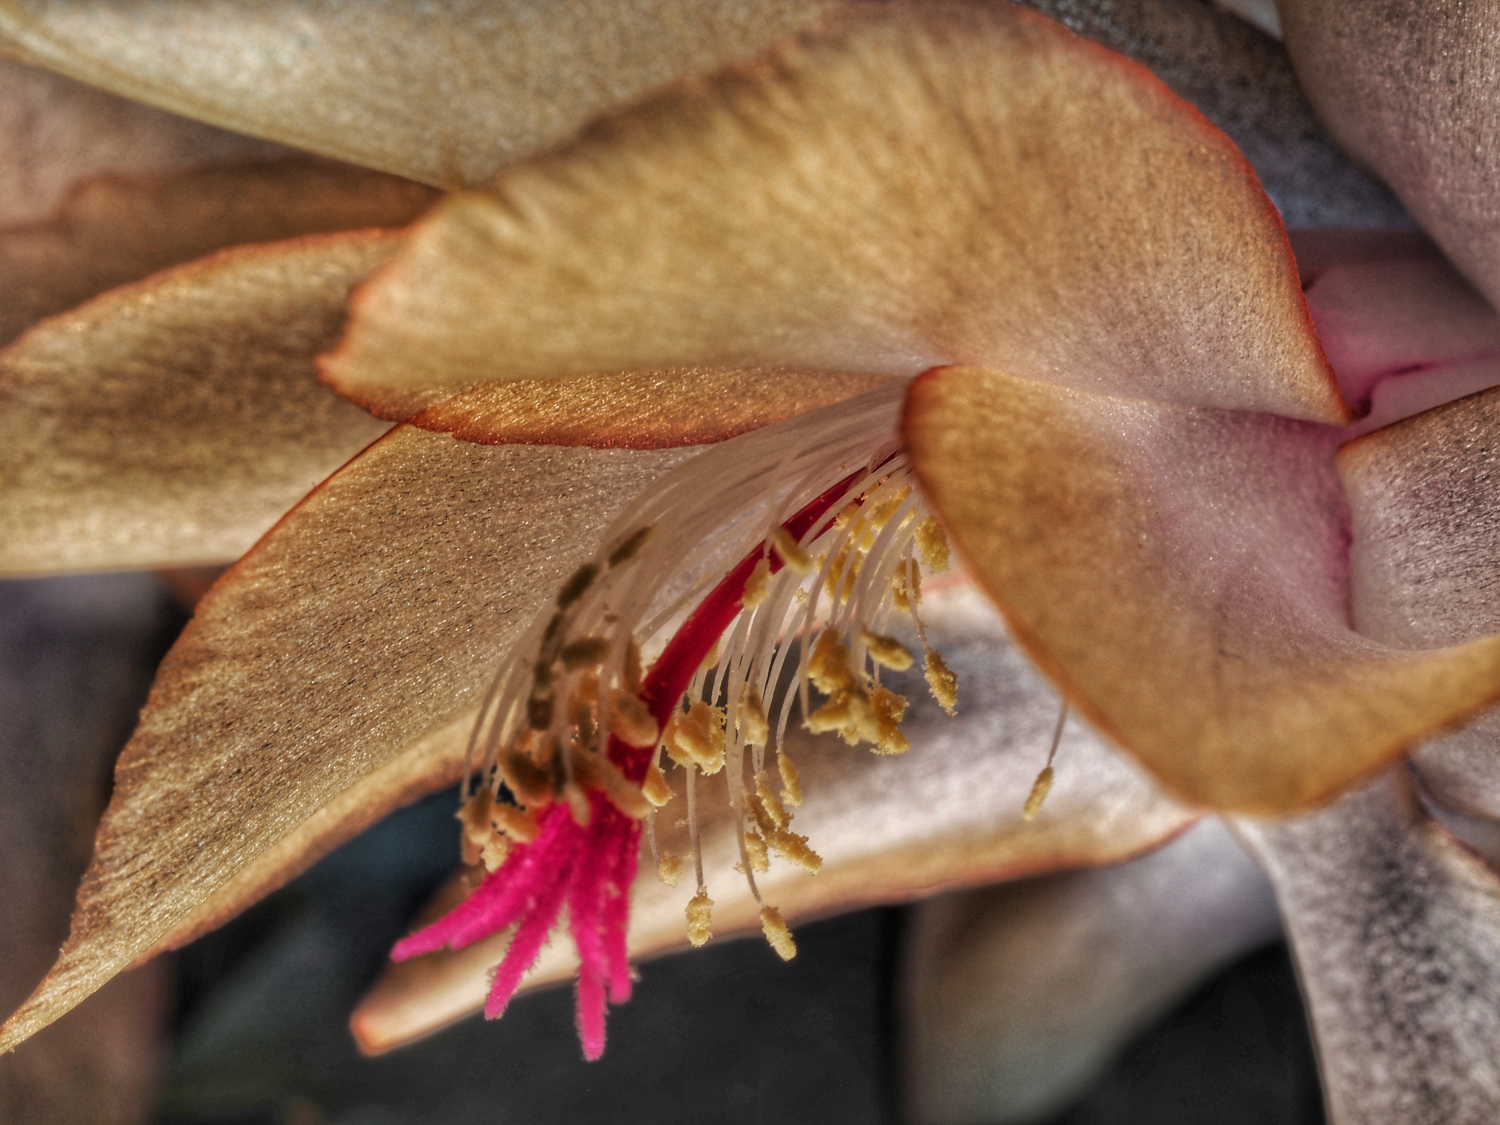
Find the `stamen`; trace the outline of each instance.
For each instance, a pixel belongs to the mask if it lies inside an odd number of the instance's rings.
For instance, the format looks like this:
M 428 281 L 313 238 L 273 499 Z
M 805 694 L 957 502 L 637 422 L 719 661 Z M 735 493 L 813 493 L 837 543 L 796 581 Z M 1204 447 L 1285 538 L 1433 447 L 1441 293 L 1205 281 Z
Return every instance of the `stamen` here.
M 1065 700 L 1061 707 L 1044 767 L 1037 777 L 1023 809 L 1024 820 L 1030 821 L 1038 815 L 1047 796 L 1050 792 L 1054 778 L 1053 764 L 1068 715 L 1068 705 Z
M 910 744 L 899 729 L 908 701 L 879 678 L 914 666 L 913 651 L 885 629 L 893 608 L 910 615 L 921 644 L 932 695 L 952 714 L 957 681 L 930 645 L 918 613 L 922 563 L 930 572 L 948 566 L 948 545 L 936 521 L 925 513 L 904 456 L 891 440 L 900 390 L 884 390 L 715 446 L 665 477 L 617 518 L 599 554 L 579 566 L 528 630 L 487 694 L 470 743 L 471 776 L 484 779 L 462 808 L 464 856 L 489 862 L 494 872 L 457 911 L 397 947 L 403 957 L 446 944 L 456 948 L 505 926 L 518 925 L 487 1009 L 501 1010 L 564 905 L 579 953 L 579 1025 L 589 1057 L 602 1050 L 605 995 L 616 1002 L 629 991 L 624 917 L 644 823 L 660 880 L 675 887 L 684 860 L 657 850 L 652 812 L 672 799 L 660 757 L 684 769 L 696 891 L 685 909 L 689 940 L 699 946 L 711 937 L 711 909 L 699 832 L 697 775 L 724 776 L 744 878 L 758 904 L 767 941 L 786 959 L 796 946 L 777 908 L 761 902 L 754 874 L 768 872 L 773 855 L 813 873 L 823 861 L 791 822 L 804 797 L 799 772 L 781 744 L 793 702 L 800 700 L 805 724 L 884 753 L 902 753 Z M 774 751 L 781 795 L 771 789 L 767 752 Z M 791 690 L 775 691 L 794 656 Z M 827 698 L 814 708 L 812 688 Z

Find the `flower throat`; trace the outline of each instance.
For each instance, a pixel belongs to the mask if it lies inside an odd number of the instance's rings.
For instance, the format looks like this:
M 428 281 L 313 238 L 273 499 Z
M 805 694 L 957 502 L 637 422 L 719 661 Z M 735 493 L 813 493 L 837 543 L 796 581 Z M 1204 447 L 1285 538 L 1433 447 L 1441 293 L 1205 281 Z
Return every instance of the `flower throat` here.
M 676 886 L 684 859 L 658 849 L 653 813 L 674 798 L 667 772 L 681 770 L 697 891 L 686 906 L 687 935 L 694 946 L 710 940 L 712 902 L 705 881 L 697 821 L 706 779 L 723 777 L 744 877 L 759 907 L 764 935 L 783 959 L 795 955 L 795 941 L 776 908 L 763 902 L 754 878 L 777 857 L 815 874 L 823 861 L 790 823 L 803 794 L 799 774 L 783 743 L 793 704 L 799 702 L 805 727 L 892 755 L 908 749 L 899 727 L 908 701 L 880 683 L 883 669 L 903 673 L 915 663 L 912 651 L 885 630 L 893 612 L 910 616 L 932 694 L 951 715 L 956 705 L 956 679 L 927 641 L 919 610 L 922 576 L 948 567 L 948 547 L 938 523 L 924 511 L 903 453 L 893 440 L 897 392 L 884 389 L 712 447 L 663 478 L 610 525 L 599 553 L 576 570 L 522 638 L 490 688 L 469 744 L 471 782 L 462 810 L 464 859 L 491 872 L 471 896 L 444 919 L 397 944 L 396 959 L 469 943 L 516 925 L 486 1005 L 487 1016 L 500 1015 L 564 907 L 579 955 L 578 1023 L 586 1057 L 603 1053 L 605 1000 L 622 1003 L 632 991 L 624 934 L 643 825 L 661 880 Z M 790 662 L 789 688 L 777 692 Z

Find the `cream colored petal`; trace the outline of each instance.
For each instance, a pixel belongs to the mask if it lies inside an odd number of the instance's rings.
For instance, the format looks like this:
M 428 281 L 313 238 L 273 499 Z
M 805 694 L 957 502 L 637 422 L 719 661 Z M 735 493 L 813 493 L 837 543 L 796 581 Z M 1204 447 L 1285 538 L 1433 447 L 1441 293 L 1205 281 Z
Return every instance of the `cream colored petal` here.
M 1360 0 L 1278 0 L 1286 41 L 1302 85 L 1329 129 L 1349 153 L 1382 176 L 1453 261 L 1493 303 L 1500 301 L 1500 212 L 1495 203 L 1494 185 L 1500 176 L 1500 56 L 1494 45 L 1500 30 L 1500 8 L 1467 0 L 1407 0 L 1378 4 Z
M 87 863 L 93 831 L 106 798 L 109 767 L 147 687 L 161 633 L 169 621 L 163 596 L 149 575 L 108 575 L 0 584 L 0 814 L 0 1010 L 13 1009 L 45 973 L 67 931 L 67 919 L 77 881 Z M 61 1122 L 144 1125 L 151 1112 L 171 1004 L 165 965 L 122 977 L 45 1034 L 0 1058 L 0 1119 L 11 1125 L 56 1125 Z
M 483 447 L 403 428 L 377 444 L 302 503 L 210 593 L 162 666 L 140 725 L 117 766 L 113 798 L 101 826 L 67 945 L 51 974 L 0 1035 L 1 1051 L 48 1024 L 134 960 L 219 924 L 400 803 L 458 777 L 474 709 L 506 646 L 583 555 L 616 507 L 680 455 Z
M 829 5 L 819 0 L 550 0 L 445 0 L 417 5 L 398 0 L 202 0 L 189 4 L 141 4 L 96 0 L 9 0 L 0 7 L 0 40 L 10 52 L 122 95 L 221 126 L 446 187 L 481 184 L 507 163 L 559 143 L 597 113 L 677 78 L 717 67 L 816 22 Z
M 1289 250 L 1274 210 L 1233 145 L 1141 68 L 1075 37 L 1051 21 L 1009 6 L 879 5 L 778 50 L 763 63 L 674 89 L 593 126 L 578 144 L 502 176 L 492 193 L 458 196 L 418 227 L 403 256 L 358 293 L 349 338 L 323 368 L 332 385 L 386 417 L 403 418 L 478 382 L 698 366 L 789 365 L 804 369 L 909 375 L 943 362 L 985 363 L 1032 378 L 1135 395 L 1339 421 L 1346 416 L 1308 321 Z
M 959 677 L 959 717 L 949 719 L 927 695 L 919 672 L 887 678 L 912 701 L 904 724 L 913 748 L 900 757 L 880 757 L 829 736 L 811 736 L 791 725 L 787 744 L 801 774 L 805 798 L 791 824 L 825 860 L 815 877 L 774 858 L 770 872 L 756 877 L 764 897 L 792 923 L 876 903 L 900 902 L 946 889 L 1073 866 L 1112 862 L 1158 843 L 1185 828 L 1197 815 L 1166 799 L 1133 767 L 1075 724 L 1068 727 L 1058 753 L 1056 784 L 1035 821 L 1021 815 L 1033 780 L 1045 761 L 1058 706 L 1056 698 L 1004 636 L 993 610 L 968 586 L 942 605 L 935 590 L 924 593 L 931 636 Z M 442 952 L 391 966 L 351 1019 L 351 1027 L 363 1050 L 376 1053 L 394 1048 L 478 1010 L 489 987 L 489 973 L 505 950 L 504 934 L 455 953 Z M 677 795 L 657 816 L 662 849 L 685 858 L 684 871 L 675 889 L 658 883 L 647 851 L 633 895 L 629 940 L 633 956 L 643 957 L 687 947 L 684 909 L 695 891 L 680 772 L 670 771 Z M 757 905 L 735 867 L 738 850 L 720 776 L 698 782 L 706 878 L 712 899 L 714 939 L 761 932 Z M 570 942 L 553 941 L 528 979 L 530 987 L 567 979 L 577 968 Z
M 903 430 L 912 464 L 962 558 L 1006 615 L 1022 644 L 1085 714 L 1173 790 L 1213 807 L 1275 813 L 1325 799 L 1417 742 L 1500 697 L 1500 635 L 1434 651 L 1412 652 L 1364 637 L 1348 625 L 1347 509 L 1333 459 L 1337 430 L 1273 416 L 1116 399 L 967 368 L 925 374 L 910 390 Z
M 1500 541 L 1500 476 L 1494 467 L 1500 454 L 1500 390 L 1491 390 L 1437 409 L 1358 440 L 1341 453 L 1339 463 L 1349 496 L 1355 534 L 1351 563 L 1353 621 L 1359 630 L 1392 645 L 1420 649 L 1458 643 L 1500 628 L 1500 607 L 1495 598 Z M 1491 712 L 1425 744 L 1414 755 L 1422 780 L 1443 805 L 1472 814 L 1500 818 L 1500 717 Z
M 1239 824 L 1240 830 L 1273 880 L 1295 957 L 1317 1045 L 1330 1125 L 1486 1125 L 1500 1117 L 1500 1068 L 1494 1048 L 1500 1040 L 1500 882 L 1494 869 L 1455 841 L 1420 809 L 1404 771 L 1393 770 L 1318 813 L 1278 824 Z
M 919 1125 L 1035 1121 L 1059 1112 L 1091 1084 L 1134 1036 L 1216 971 L 1279 935 L 1280 923 L 1272 889 L 1263 874 L 1218 819 L 1210 819 L 1158 850 L 1115 867 L 1070 873 L 934 898 L 914 908 L 903 945 L 899 1019 L 904 1097 L 910 1119 Z
M 435 201 L 438 193 L 408 181 L 348 166 L 300 159 L 230 165 L 175 173 L 93 179 L 79 187 L 58 213 L 45 222 L 0 230 L 0 289 L 7 297 L 0 314 L 0 347 L 7 344 L 36 321 L 67 310 L 111 288 L 230 246 L 327 232 L 405 226 Z
M 99 175 L 157 172 L 238 160 L 262 160 L 290 155 L 290 151 L 269 142 L 224 131 L 115 96 L 49 71 L 0 57 L 0 203 L 0 227 L 48 219 L 77 184 Z
M 312 360 L 341 330 L 348 289 L 395 249 L 394 236 L 372 232 L 230 251 L 115 291 L 37 327 L 0 354 L 0 573 L 221 562 L 235 559 L 320 480 L 382 433 L 387 427 L 316 384 Z

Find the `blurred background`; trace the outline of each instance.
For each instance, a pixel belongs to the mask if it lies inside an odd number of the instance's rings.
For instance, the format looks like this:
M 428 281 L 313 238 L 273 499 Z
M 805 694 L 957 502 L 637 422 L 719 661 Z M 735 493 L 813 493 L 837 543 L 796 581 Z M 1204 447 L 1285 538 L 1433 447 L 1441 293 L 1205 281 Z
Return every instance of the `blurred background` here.
M 868 1125 L 939 1119 L 919 1105 L 916 1118 L 902 1079 L 920 915 L 909 907 L 869 910 L 798 927 L 799 956 L 785 965 L 759 940 L 717 941 L 698 952 L 645 962 L 635 999 L 611 1013 L 607 1054 L 597 1065 L 581 1061 L 567 987 L 524 996 L 497 1023 L 471 1019 L 383 1058 L 361 1058 L 346 1029 L 347 1017 L 419 906 L 451 871 L 455 856 L 454 793 L 445 791 L 400 811 L 231 923 L 177 954 L 126 975 L 0 1064 L 0 1119 L 10 1122 L 107 1121 L 113 1125 L 460 1125 L 468 1123 L 689 1122 Z M 142 703 L 155 665 L 183 624 L 201 576 L 108 575 L 0 583 L 0 841 L 9 859 L 0 872 L 7 908 L 0 923 L 0 1001 L 15 1008 L 44 971 L 65 935 L 73 891 L 108 791 L 110 766 Z M 1268 930 L 1231 961 L 1109 1041 L 1059 1113 L 967 1119 L 1077 1125 L 1224 1123 L 1310 1125 L 1323 1119 L 1316 1067 L 1286 946 Z M 954 900 L 955 909 L 986 901 L 1002 913 L 1054 895 L 1065 874 Z M 983 1059 L 984 1041 L 965 1047 Z

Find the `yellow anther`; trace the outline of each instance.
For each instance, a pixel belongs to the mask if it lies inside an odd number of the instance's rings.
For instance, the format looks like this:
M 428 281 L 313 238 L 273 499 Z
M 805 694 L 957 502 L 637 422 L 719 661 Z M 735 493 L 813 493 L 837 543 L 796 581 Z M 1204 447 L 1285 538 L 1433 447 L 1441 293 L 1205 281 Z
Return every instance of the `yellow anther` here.
M 871 507 L 870 518 L 876 528 L 883 528 L 899 508 L 911 494 L 911 487 L 907 485 L 900 488 L 889 498 L 876 504 Z
M 758 691 L 754 687 L 749 687 L 740 698 L 737 711 L 737 725 L 744 734 L 745 742 L 751 745 L 766 746 L 769 736 L 769 727 L 766 712 Z
M 828 627 L 819 635 L 809 654 L 807 665 L 807 674 L 812 683 L 822 692 L 830 695 L 853 687 L 856 682 L 848 650 L 843 644 L 836 630 Z
M 778 767 L 782 784 L 782 796 L 785 804 L 797 807 L 802 803 L 803 796 L 800 775 L 794 763 L 784 750 L 778 754 Z
M 776 908 L 767 906 L 760 911 L 760 917 L 764 934 L 769 944 L 784 961 L 789 961 L 795 957 L 797 950 L 792 934 Z
M 616 689 L 611 695 L 610 731 L 624 743 L 634 747 L 650 747 L 656 743 L 660 734 L 658 724 L 643 701 L 636 696 Z
M 921 593 L 921 585 L 920 570 L 913 565 L 910 569 L 910 589 L 908 589 L 908 572 L 906 567 L 898 569 L 892 578 L 892 602 L 895 608 L 903 612 L 911 613 L 916 605 L 920 603 Z
M 749 859 L 751 869 L 757 873 L 766 873 L 769 869 L 769 859 L 766 842 L 759 832 L 753 829 L 748 829 L 745 834 L 746 853 Z
M 825 577 L 824 588 L 827 595 L 836 602 L 847 601 L 855 586 L 863 556 L 846 544 L 834 557 Z
M 799 576 L 804 576 L 809 573 L 812 567 L 812 559 L 784 527 L 778 526 L 771 531 L 770 541 L 786 567 Z
M 663 807 L 673 798 L 673 792 L 662 771 L 659 767 L 653 764 L 648 769 L 642 788 L 642 793 L 651 804 L 658 808 Z
M 463 862 L 472 866 L 480 861 L 482 849 L 492 834 L 491 813 L 495 799 L 489 788 L 484 787 L 467 800 L 456 815 L 462 824 L 461 849 Z
M 534 693 L 527 699 L 527 715 L 529 729 L 543 731 L 550 728 L 554 712 L 554 698 L 550 690 L 543 694 Z
M 606 637 L 590 636 L 576 639 L 565 644 L 560 651 L 559 656 L 566 670 L 571 671 L 599 667 L 609 652 L 609 642 Z
M 942 528 L 934 517 L 929 516 L 918 525 L 914 537 L 918 550 L 929 573 L 940 573 L 950 566 L 950 554 L 949 545 Z
M 874 713 L 877 727 L 876 749 L 883 754 L 902 754 L 910 748 L 910 742 L 898 729 L 907 705 L 906 698 L 882 687 L 876 689 L 871 699 L 871 707 Z
M 879 735 L 879 726 L 869 698 L 863 692 L 850 690 L 838 693 L 806 719 L 804 726 L 813 734 L 836 730 L 847 744 L 854 745 L 861 741 L 877 742 Z
M 717 639 L 710 650 L 706 655 L 700 665 L 700 671 L 707 671 L 715 667 L 719 661 L 720 642 Z
M 571 724 L 577 731 L 577 737 L 580 742 L 587 743 L 592 741 L 595 731 L 595 712 L 592 704 L 575 696 L 570 702 L 569 709 L 569 720 Z
M 630 782 L 616 765 L 600 754 L 575 745 L 570 752 L 570 765 L 575 785 L 586 789 L 598 789 L 624 814 L 634 819 L 642 819 L 652 811 L 652 806 L 643 794 L 641 788 Z M 573 797 L 568 797 L 576 821 L 578 812 Z M 588 820 L 577 820 L 580 826 L 586 825 Z
M 542 768 L 524 751 L 513 748 L 501 756 L 499 763 L 499 771 L 505 783 L 520 802 L 530 808 L 542 807 L 551 803 L 552 797 L 551 777 L 548 771 Z
M 495 803 L 491 814 L 494 826 L 519 843 L 529 843 L 537 839 L 540 829 L 535 818 L 530 812 L 505 803 Z
M 1029 821 L 1034 819 L 1040 811 L 1053 783 L 1054 775 L 1053 767 L 1047 765 L 1038 775 L 1023 808 L 1023 816 L 1025 820 Z
M 725 746 L 722 711 L 702 701 L 694 704 L 686 714 L 676 712 L 668 724 L 664 745 L 673 760 L 683 765 L 694 764 L 707 775 L 714 775 L 724 766 Z
M 657 872 L 659 880 L 668 887 L 676 887 L 683 864 L 682 858 L 670 852 L 663 852 L 659 859 Z
M 939 653 L 930 649 L 926 655 L 925 674 L 932 696 L 949 716 L 956 714 L 957 694 L 957 676 L 946 666 Z
M 758 781 L 755 796 L 764 808 L 769 818 L 776 827 L 783 829 L 787 827 L 790 821 L 790 816 L 780 802 L 772 792 L 765 776 L 761 775 Z
M 690 943 L 695 947 L 702 947 L 712 938 L 711 925 L 711 914 L 713 902 L 709 897 L 705 888 L 700 887 L 686 907 L 687 930 Z
M 597 671 L 591 670 L 580 676 L 573 690 L 573 701 L 581 701 L 591 705 L 596 704 L 599 697 L 599 679 Z
M 809 600 L 809 596 L 807 592 L 804 588 L 798 587 L 793 593 L 793 598 L 799 606 L 805 606 Z
M 913 662 L 913 656 L 907 648 L 894 638 L 874 633 L 862 626 L 860 636 L 872 661 L 877 664 L 897 672 L 903 672 L 909 669 Z
M 768 837 L 768 843 L 782 857 L 815 875 L 822 867 L 822 858 L 810 848 L 808 838 L 785 830 L 781 830 Z
M 510 852 L 510 842 L 507 837 L 498 833 L 492 833 L 480 852 L 480 859 L 486 871 L 493 873 L 503 865 Z
M 741 603 L 745 610 L 755 609 L 763 603 L 770 589 L 770 565 L 768 559 L 761 557 L 746 583 Z

